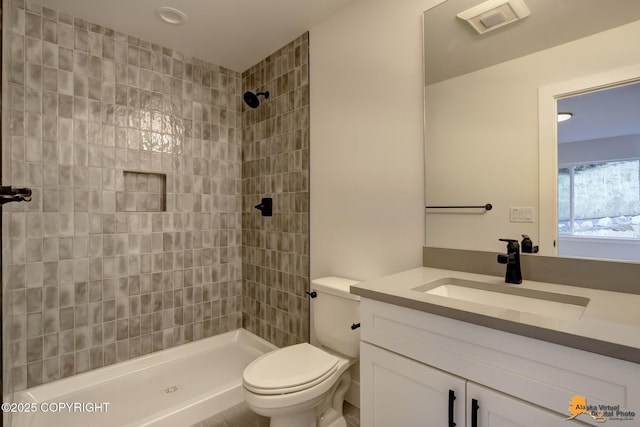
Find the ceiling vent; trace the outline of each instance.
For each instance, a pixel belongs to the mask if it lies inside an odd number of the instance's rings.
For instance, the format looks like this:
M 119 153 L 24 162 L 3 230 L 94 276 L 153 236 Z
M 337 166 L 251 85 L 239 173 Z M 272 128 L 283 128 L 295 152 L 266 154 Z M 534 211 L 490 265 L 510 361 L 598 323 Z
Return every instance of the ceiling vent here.
M 489 0 L 458 14 L 458 18 L 465 20 L 480 34 L 499 28 L 511 23 L 529 16 L 530 11 L 522 0 Z

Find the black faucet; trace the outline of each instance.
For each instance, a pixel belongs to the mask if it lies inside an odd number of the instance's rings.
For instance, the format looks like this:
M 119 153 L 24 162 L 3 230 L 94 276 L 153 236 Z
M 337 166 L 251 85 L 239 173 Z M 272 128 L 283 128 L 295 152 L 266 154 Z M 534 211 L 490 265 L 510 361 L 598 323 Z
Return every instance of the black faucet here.
M 539 247 L 533 245 L 533 242 L 529 236 L 525 234 L 522 234 L 523 239 L 521 243 L 521 249 L 522 253 L 538 253 L 539 249 Z
M 499 239 L 500 241 L 507 242 L 507 254 L 498 254 L 497 259 L 498 263 L 505 264 L 507 265 L 505 279 L 505 283 L 522 284 L 522 277 L 520 261 L 520 247 L 518 241 L 513 239 Z

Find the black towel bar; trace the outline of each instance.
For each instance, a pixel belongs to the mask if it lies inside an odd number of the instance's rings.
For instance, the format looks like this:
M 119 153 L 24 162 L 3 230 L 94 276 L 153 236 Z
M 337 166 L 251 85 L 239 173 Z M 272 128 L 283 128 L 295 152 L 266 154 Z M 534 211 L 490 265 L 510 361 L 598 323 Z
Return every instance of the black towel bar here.
M 484 205 L 460 206 L 427 206 L 424 208 L 431 209 L 484 209 L 488 211 L 493 209 L 491 208 L 493 208 L 492 204 L 488 203 Z

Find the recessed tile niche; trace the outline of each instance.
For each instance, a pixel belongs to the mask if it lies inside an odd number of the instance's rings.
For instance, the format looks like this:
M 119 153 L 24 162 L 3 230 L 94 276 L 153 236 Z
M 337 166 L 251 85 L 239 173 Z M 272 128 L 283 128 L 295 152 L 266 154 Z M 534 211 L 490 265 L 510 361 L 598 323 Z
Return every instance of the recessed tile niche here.
M 166 211 L 166 175 L 162 174 L 133 171 L 123 171 L 124 177 L 124 192 L 116 192 L 116 211 L 121 212 L 161 212 Z

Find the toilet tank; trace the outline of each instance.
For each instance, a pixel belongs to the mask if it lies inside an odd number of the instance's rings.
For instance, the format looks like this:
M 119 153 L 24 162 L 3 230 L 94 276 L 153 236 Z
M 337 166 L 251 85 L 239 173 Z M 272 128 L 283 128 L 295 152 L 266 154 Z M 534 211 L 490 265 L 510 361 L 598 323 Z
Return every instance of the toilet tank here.
M 349 292 L 350 285 L 359 283 L 358 281 L 331 276 L 312 280 L 311 290 L 316 292 L 317 296 L 311 300 L 312 306 L 312 324 L 318 342 L 323 346 L 349 357 L 359 357 L 360 328 L 352 329 L 352 325 L 360 323 L 360 297 Z

